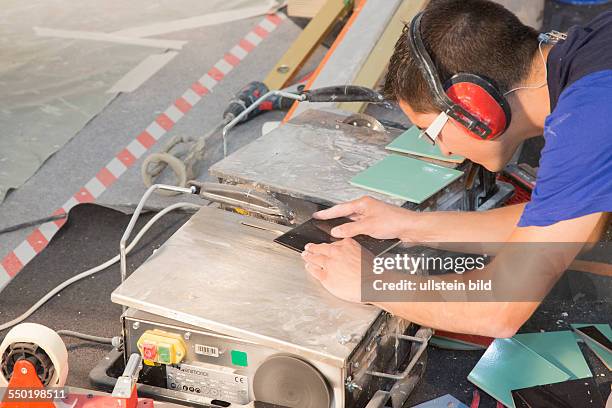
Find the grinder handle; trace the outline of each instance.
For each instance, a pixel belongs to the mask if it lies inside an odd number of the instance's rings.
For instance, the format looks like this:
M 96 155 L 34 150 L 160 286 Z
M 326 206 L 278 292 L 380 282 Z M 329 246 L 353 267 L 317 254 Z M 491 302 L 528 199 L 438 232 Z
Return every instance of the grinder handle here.
M 353 85 L 344 85 L 340 86 L 332 86 L 320 88 L 312 90 L 306 90 L 301 94 L 305 96 L 305 100 L 311 102 L 360 102 L 381 103 L 384 101 L 384 97 L 376 91 L 366 87 Z

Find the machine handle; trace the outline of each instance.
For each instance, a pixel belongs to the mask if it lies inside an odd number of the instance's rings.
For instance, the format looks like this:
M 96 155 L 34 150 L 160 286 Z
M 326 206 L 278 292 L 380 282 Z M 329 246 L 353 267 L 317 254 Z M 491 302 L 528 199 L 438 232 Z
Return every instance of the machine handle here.
M 331 86 L 310 90 L 306 90 L 301 94 L 305 96 L 305 100 L 311 102 L 360 102 L 381 103 L 384 101 L 384 97 L 376 91 L 366 87 L 351 85 L 344 85 L 342 86 Z
M 377 377 L 391 379 L 398 381 L 404 380 L 409 374 L 412 369 L 416 364 L 418 360 L 427 347 L 429 341 L 433 334 L 433 329 L 423 327 L 418 330 L 415 336 L 399 335 L 395 336 L 400 340 L 415 342 L 421 344 L 408 365 L 402 373 L 396 374 L 368 371 L 367 374 Z

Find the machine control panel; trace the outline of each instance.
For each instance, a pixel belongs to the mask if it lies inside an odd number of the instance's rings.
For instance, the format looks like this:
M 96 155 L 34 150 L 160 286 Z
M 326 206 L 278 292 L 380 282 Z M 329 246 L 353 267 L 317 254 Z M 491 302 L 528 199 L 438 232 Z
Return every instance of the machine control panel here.
M 186 347 L 182 337 L 178 334 L 163 331 L 155 329 L 145 331 L 138 340 L 137 345 L 139 351 L 143 358 L 145 364 L 151 365 L 156 363 L 163 364 L 177 364 L 182 361 L 186 354 Z

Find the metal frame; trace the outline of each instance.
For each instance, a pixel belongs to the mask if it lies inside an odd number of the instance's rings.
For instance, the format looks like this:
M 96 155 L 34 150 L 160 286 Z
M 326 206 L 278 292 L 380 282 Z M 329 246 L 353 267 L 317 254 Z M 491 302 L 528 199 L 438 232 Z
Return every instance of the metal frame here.
M 432 329 L 426 328 L 424 332 L 425 337 L 412 336 L 404 335 L 395 335 L 399 340 L 410 341 L 420 343 L 420 345 L 417 351 L 404 371 L 400 374 L 392 374 L 380 372 L 374 372 L 368 371 L 367 373 L 373 376 L 384 378 L 391 379 L 398 381 L 406 379 L 408 375 L 416 364 L 418 360 L 424 352 L 433 333 Z

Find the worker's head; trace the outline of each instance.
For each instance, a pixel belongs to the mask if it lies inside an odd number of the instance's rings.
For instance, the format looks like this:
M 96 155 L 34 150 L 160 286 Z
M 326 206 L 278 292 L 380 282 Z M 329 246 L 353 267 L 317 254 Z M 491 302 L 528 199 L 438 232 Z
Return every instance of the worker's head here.
M 490 81 L 502 95 L 522 83 L 531 75 L 534 58 L 538 53 L 538 33 L 532 28 L 521 23 L 515 15 L 497 3 L 485 0 L 432 0 L 422 15 L 419 32 L 422 42 L 434 65 L 441 83 L 447 85 L 453 75 L 461 73 L 475 74 Z M 431 89 L 425 79 L 411 44 L 410 31 L 407 27 L 396 44 L 384 85 L 384 92 L 387 99 L 396 100 L 414 125 L 426 129 L 440 114 L 441 109 L 434 100 Z M 459 154 L 483 165 L 493 171 L 501 169 L 510 158 L 520 141 L 515 135 L 532 131 L 524 123 L 522 114 L 527 107 L 509 97 L 509 105 L 513 119 L 507 129 L 499 136 L 491 140 L 479 140 L 457 121 L 450 119 L 445 123 L 436 141 L 443 153 Z

